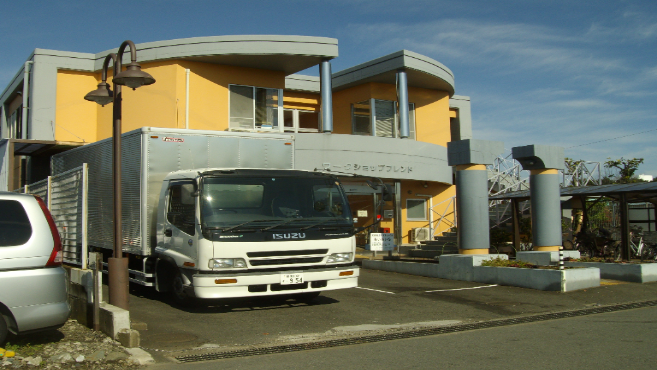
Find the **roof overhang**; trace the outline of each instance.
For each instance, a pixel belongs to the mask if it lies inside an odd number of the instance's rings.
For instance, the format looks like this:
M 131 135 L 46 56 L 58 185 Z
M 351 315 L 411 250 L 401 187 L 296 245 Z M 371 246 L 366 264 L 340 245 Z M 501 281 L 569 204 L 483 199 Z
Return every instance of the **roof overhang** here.
M 18 139 L 6 139 L 13 149 L 11 151 L 14 156 L 49 156 L 55 154 L 80 146 L 85 145 L 82 143 L 71 142 L 49 141 L 32 140 Z
M 216 64 L 246 67 L 260 69 L 280 71 L 287 75 L 292 74 L 319 64 L 323 60 L 329 60 L 338 56 L 338 39 L 322 37 L 275 35 L 232 35 L 224 36 L 201 37 L 169 40 L 137 44 L 138 62 L 143 63 L 174 59 Z M 118 48 L 95 54 L 94 69 L 100 72 L 105 56 L 110 53 L 116 53 Z M 123 62 L 128 64 L 130 52 L 124 52 Z
M 408 87 L 414 87 L 445 91 L 449 93 L 450 97 L 454 95 L 454 76 L 451 70 L 439 62 L 420 54 L 405 50 L 396 52 L 350 68 L 334 73 L 332 81 L 333 90 L 337 91 L 368 82 L 391 84 L 396 84 L 396 74 L 398 70 L 406 70 Z
M 304 91 L 302 92 L 321 93 L 320 82 L 320 78 L 315 76 L 311 76 L 296 74 L 285 77 L 285 89 L 287 90 Z

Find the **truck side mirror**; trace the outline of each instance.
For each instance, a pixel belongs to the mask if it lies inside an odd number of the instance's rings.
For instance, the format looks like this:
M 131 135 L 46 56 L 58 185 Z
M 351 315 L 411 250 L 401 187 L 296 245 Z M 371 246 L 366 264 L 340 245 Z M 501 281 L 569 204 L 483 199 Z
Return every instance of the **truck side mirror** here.
M 373 189 L 375 190 L 379 190 L 380 189 L 382 193 L 382 200 L 386 201 L 392 201 L 393 199 L 393 191 L 391 186 L 383 183 L 379 185 L 373 183 L 372 181 L 366 180 L 367 185 Z
M 198 195 L 194 195 L 195 191 L 197 190 L 195 184 L 188 183 L 190 184 L 183 184 L 181 187 L 181 203 L 187 205 L 194 205 L 195 201 L 195 199 L 194 198 Z
M 392 201 L 393 199 L 393 193 L 391 185 L 383 184 L 382 193 L 382 199 L 387 202 L 388 201 Z

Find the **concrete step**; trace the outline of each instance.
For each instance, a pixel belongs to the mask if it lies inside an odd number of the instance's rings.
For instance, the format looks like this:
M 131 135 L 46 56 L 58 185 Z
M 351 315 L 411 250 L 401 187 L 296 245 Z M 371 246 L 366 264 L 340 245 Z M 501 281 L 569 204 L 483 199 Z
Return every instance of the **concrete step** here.
M 455 240 L 457 239 L 457 235 L 450 235 L 448 236 L 438 236 L 434 237 L 434 240 Z
M 444 254 L 458 254 L 458 248 L 452 247 L 448 247 L 438 250 L 409 250 L 408 257 L 424 258 L 434 258 Z
M 402 245 L 399 249 L 399 254 L 402 255 L 408 255 L 409 253 L 409 251 L 417 249 L 417 246 L 415 245 Z
M 455 237 L 439 237 L 434 240 L 422 242 L 421 241 L 421 245 L 423 245 L 437 247 L 441 247 L 446 244 L 449 245 L 456 245 L 457 243 L 457 238 Z M 431 248 L 434 249 L 436 248 Z

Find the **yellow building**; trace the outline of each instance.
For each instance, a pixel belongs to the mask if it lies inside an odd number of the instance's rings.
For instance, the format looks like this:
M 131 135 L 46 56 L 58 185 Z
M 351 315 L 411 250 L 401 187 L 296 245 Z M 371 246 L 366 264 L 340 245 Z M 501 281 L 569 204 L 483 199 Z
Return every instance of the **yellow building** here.
M 136 45 L 138 62 L 157 82 L 134 91 L 123 87 L 123 133 L 145 126 L 199 130 L 295 133 L 294 168 L 328 170 L 341 175 L 358 226 L 371 224 L 376 216 L 377 193 L 365 183 L 368 177 L 379 178 L 394 189 L 394 200 L 385 205 L 380 227 L 394 233 L 398 244 L 414 243 L 417 236 L 438 235 L 452 226 L 454 217 L 454 192 L 452 169 L 447 164 L 447 142 L 471 138 L 470 98 L 454 95 L 454 76 L 448 68 L 431 58 L 404 50 L 331 74 L 330 60 L 338 57 L 338 41 L 330 37 L 268 36 L 222 36 L 160 41 Z M 12 190 L 47 177 L 49 173 L 49 158 L 53 153 L 112 137 L 112 105 L 100 106 L 82 98 L 101 81 L 102 64 L 106 55 L 114 50 L 92 54 L 36 49 L 0 96 L 0 190 Z M 320 77 L 295 74 L 313 66 L 319 66 Z

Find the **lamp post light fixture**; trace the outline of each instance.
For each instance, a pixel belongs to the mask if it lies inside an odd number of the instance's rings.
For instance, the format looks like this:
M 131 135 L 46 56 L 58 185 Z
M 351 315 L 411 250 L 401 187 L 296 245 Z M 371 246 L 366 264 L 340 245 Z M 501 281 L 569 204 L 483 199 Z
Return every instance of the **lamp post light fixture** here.
M 136 47 L 132 41 L 126 40 L 121 44 L 117 54 L 111 53 L 105 57 L 102 70 L 102 81 L 98 84 L 98 88 L 85 95 L 86 100 L 93 101 L 103 106 L 113 102 L 113 182 L 114 208 L 113 213 L 114 235 L 114 242 L 113 257 L 108 259 L 109 295 L 109 304 L 128 310 L 128 300 L 129 294 L 128 259 L 123 257 L 123 248 L 121 183 L 121 104 L 122 100 L 121 89 L 122 84 L 133 89 L 143 86 L 152 84 L 156 81 L 151 75 L 142 71 L 140 65 L 136 61 Z M 130 47 L 131 61 L 126 67 L 126 71 L 122 71 L 122 58 L 126 47 Z M 110 90 L 107 80 L 107 71 L 111 60 L 113 64 L 113 79 L 114 91 Z

